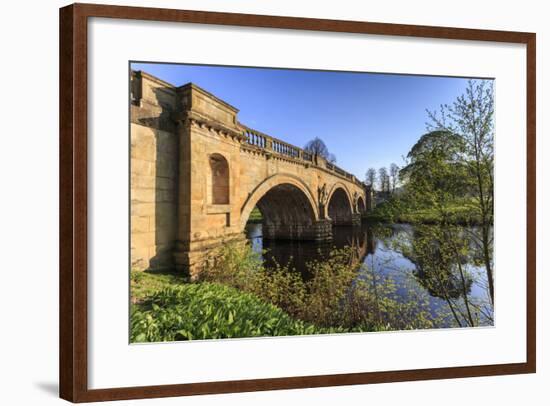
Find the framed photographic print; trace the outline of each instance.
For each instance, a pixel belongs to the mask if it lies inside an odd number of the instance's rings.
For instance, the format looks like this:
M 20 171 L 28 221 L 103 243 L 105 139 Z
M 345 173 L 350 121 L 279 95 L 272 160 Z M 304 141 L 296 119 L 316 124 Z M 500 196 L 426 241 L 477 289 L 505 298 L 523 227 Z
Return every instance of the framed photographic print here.
M 82 4 L 74 4 L 60 9 L 60 397 L 75 402 L 96 401 L 466 377 L 535 372 L 535 34 L 528 33 Z

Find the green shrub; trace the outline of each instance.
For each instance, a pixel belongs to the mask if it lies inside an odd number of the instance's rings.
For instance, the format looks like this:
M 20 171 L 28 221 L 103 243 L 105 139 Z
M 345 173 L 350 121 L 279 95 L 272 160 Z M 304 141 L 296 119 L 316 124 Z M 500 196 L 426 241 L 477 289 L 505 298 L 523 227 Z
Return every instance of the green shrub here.
M 304 281 L 300 273 L 291 271 L 287 267 L 278 265 L 271 269 L 265 269 L 260 256 L 247 245 L 230 244 L 224 246 L 218 260 L 201 275 L 202 280 L 224 284 L 252 294 L 264 301 L 283 309 L 291 316 L 322 327 L 340 326 L 340 313 L 338 309 L 356 274 L 357 266 L 350 263 L 351 249 L 334 250 L 325 258 L 307 265 L 312 277 L 309 281 Z
M 130 282 L 131 298 L 133 303 L 139 303 L 146 299 L 150 295 L 157 291 L 169 286 L 180 285 L 187 282 L 188 278 L 182 273 L 178 273 L 165 271 L 145 271 L 131 270 L 130 275 Z
M 314 325 L 293 319 L 279 308 L 271 304 L 266 303 L 251 294 L 241 292 L 233 288 L 212 283 L 203 282 L 183 285 L 163 289 L 155 293 L 142 306 L 133 306 L 131 316 L 131 342 L 148 342 L 247 337 L 292 335 L 337 332 L 342 331 L 337 329 L 318 329 Z
M 226 285 L 251 294 L 265 302 L 270 303 L 282 309 L 293 318 L 312 324 L 320 328 L 337 328 L 343 331 L 375 331 L 398 328 L 403 329 L 431 327 L 426 303 L 417 298 L 407 303 L 399 300 L 396 294 L 397 286 L 353 260 L 352 248 L 334 249 L 329 254 L 307 264 L 310 279 L 304 281 L 299 273 L 290 271 L 286 267 L 278 266 L 274 269 L 266 269 L 263 265 L 260 256 L 247 245 L 230 243 L 224 246 L 218 260 L 201 274 L 201 280 Z
M 352 261 L 351 253 L 351 249 L 346 248 L 342 249 L 334 249 L 325 257 L 309 262 L 306 266 L 313 277 L 304 284 L 307 292 L 303 313 L 303 317 L 307 320 L 314 320 L 317 325 L 325 326 L 340 325 L 346 325 L 346 327 L 352 327 L 350 323 L 345 323 L 344 314 L 346 310 L 342 303 L 348 294 L 352 293 L 352 283 L 358 274 L 358 264 Z

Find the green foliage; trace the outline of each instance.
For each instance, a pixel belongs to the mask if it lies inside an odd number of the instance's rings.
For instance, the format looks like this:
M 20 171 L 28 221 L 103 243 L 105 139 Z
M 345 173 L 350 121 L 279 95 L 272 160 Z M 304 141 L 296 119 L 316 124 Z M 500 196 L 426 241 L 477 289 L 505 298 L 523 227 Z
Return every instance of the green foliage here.
M 476 203 L 475 208 L 479 216 L 479 231 L 476 238 L 483 252 L 483 258 L 489 283 L 489 291 L 492 303 L 494 299 L 494 272 L 492 260 L 493 254 L 493 243 L 492 233 L 494 209 L 494 96 L 493 81 L 485 80 L 474 81 L 470 80 L 464 94 L 460 96 L 450 105 L 442 105 L 440 115 L 428 111 L 431 121 L 430 128 L 454 134 L 461 139 L 461 149 L 454 165 L 459 166 L 464 173 L 465 184 Z
M 279 265 L 274 269 L 265 269 L 262 265 L 261 258 L 246 245 L 228 244 L 218 262 L 202 274 L 203 280 L 225 284 L 251 294 L 282 309 L 291 316 L 322 328 L 338 328 L 344 331 L 375 331 L 384 330 L 433 327 L 434 323 L 428 311 L 427 297 L 412 296 L 408 302 L 399 299 L 396 293 L 397 287 L 390 280 L 375 274 L 354 261 L 351 248 L 335 249 L 326 256 L 307 264 L 308 272 L 312 277 L 305 281 L 299 274 Z
M 460 327 L 465 326 L 476 326 L 481 324 L 479 307 L 489 305 L 480 301 L 471 299 L 470 295 L 474 279 L 468 268 L 468 264 L 472 262 L 473 251 L 470 245 L 471 240 L 462 228 L 450 225 L 423 225 L 415 227 L 414 236 L 407 244 L 402 244 L 399 248 L 403 255 L 411 260 L 416 266 L 414 274 L 418 281 L 431 295 L 445 300 L 448 305 L 454 319 L 454 324 Z M 493 314 L 491 309 L 487 314 Z
M 490 243 L 493 220 L 493 144 L 494 133 L 493 122 L 494 109 L 492 81 L 469 81 L 466 92 L 450 105 L 442 105 L 440 114 L 428 112 L 431 123 L 428 124 L 429 132 L 421 136 L 407 155 L 407 164 L 400 172 L 400 179 L 404 184 L 405 193 L 401 198 L 406 204 L 397 205 L 393 204 L 377 209 L 371 216 L 373 220 L 410 222 L 417 223 L 435 223 L 481 225 L 481 235 L 479 239 L 484 245 L 486 267 L 490 269 L 492 247 Z
M 251 293 L 266 301 L 282 308 L 291 314 L 298 314 L 304 303 L 305 289 L 300 273 L 289 271 L 287 267 L 278 266 L 268 272 L 264 269 L 262 257 L 245 244 L 229 243 L 222 247 L 221 254 L 214 263 L 209 265 L 201 274 L 201 280 L 220 283 Z
M 146 297 L 159 290 L 166 287 L 181 285 L 189 280 L 184 275 L 180 273 L 156 271 L 144 271 L 132 270 L 130 273 L 130 285 L 132 302 L 137 303 L 142 302 Z
M 248 286 L 255 284 L 259 274 L 263 269 L 263 261 L 260 254 L 255 252 L 244 243 L 230 242 L 221 246 L 214 259 L 206 264 L 200 275 L 201 281 L 208 281 L 226 284 L 241 290 Z
M 357 264 L 352 263 L 351 250 L 347 248 L 332 250 L 327 257 L 322 257 L 307 264 L 308 271 L 312 274 L 312 278 L 303 284 L 307 293 L 301 317 L 307 320 L 311 320 L 321 325 L 327 326 L 341 324 L 347 327 L 353 327 L 353 322 L 349 323 L 344 323 L 344 314 L 346 311 L 342 303 L 345 299 L 347 294 L 351 293 L 352 283 L 357 275 Z
M 256 206 L 251 212 L 248 219 L 248 222 L 255 223 L 261 223 L 263 219 L 263 217 L 260 211 Z
M 420 204 L 410 200 L 412 195 L 405 195 L 401 197 L 395 197 L 383 202 L 378 205 L 366 215 L 367 220 L 372 222 L 389 223 L 437 224 L 441 223 L 444 221 L 450 224 L 463 225 L 476 225 L 480 223 L 480 217 L 475 205 L 471 198 L 458 199 L 445 203 L 443 209 L 444 217 L 438 206 L 434 205 L 430 206 Z
M 268 271 L 264 269 L 257 273 L 253 283 L 251 285 L 243 287 L 244 290 L 250 290 L 252 293 L 266 301 L 280 307 L 294 317 L 312 321 L 303 317 L 303 310 L 307 305 L 307 290 L 300 274 L 294 271 L 289 271 L 287 267 L 276 266 L 275 268 Z
M 211 283 L 195 283 L 165 288 L 155 293 L 141 306 L 133 306 L 131 316 L 131 342 L 148 342 L 247 337 L 294 335 L 338 332 L 338 329 L 320 329 L 311 324 L 296 320 L 275 306 L 264 302 L 251 294 L 241 292 L 233 288 Z
M 190 283 L 177 274 L 144 272 L 131 272 L 131 282 L 133 303 L 131 313 L 131 342 L 143 342 L 311 334 L 432 328 L 438 325 L 446 315 L 431 315 L 427 293 L 410 287 L 398 286 L 392 279 L 379 274 L 356 262 L 350 248 L 332 250 L 329 254 L 307 264 L 311 278 L 303 280 L 300 274 L 281 266 L 265 270 L 260 256 L 245 244 L 230 243 L 224 246 L 219 259 L 202 273 L 200 282 Z M 410 292 L 406 301 L 396 293 L 401 287 Z
M 407 156 L 409 164 L 401 170 L 402 177 L 406 177 L 412 175 L 416 172 L 415 165 L 429 159 L 430 155 L 435 151 L 443 156 L 443 159 L 448 162 L 454 162 L 458 161 L 462 150 L 464 149 L 464 142 L 462 138 L 451 131 L 445 130 L 435 130 L 422 135 L 416 143 L 412 147 Z
M 429 313 L 429 298 L 425 293 L 415 290 L 412 286 L 408 288 L 409 296 L 407 300 L 401 300 L 396 294 L 398 287 L 393 280 L 364 269 L 360 278 L 355 282 L 352 292 L 346 298 L 343 315 L 349 324 L 361 326 L 362 331 L 386 331 L 433 328 L 438 325 L 436 319 Z
M 459 201 L 467 196 L 470 190 L 470 181 L 464 164 L 456 159 L 460 152 L 461 146 L 460 138 L 448 132 L 438 131 L 424 135 L 412 149 L 409 155 L 410 162 L 402 172 L 403 177 L 407 179 L 405 196 L 410 208 L 431 209 L 439 221 L 452 223 L 451 214 L 449 209 Z

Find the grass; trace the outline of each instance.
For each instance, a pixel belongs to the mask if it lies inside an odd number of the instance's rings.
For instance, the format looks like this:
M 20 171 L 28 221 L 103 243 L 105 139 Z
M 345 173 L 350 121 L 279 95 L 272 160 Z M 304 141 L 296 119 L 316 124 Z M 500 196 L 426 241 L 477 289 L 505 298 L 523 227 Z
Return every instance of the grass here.
M 130 276 L 130 284 L 132 303 L 141 303 L 148 297 L 158 291 L 168 287 L 182 285 L 188 281 L 186 277 L 182 274 L 169 271 L 142 271 L 132 270 Z
M 435 207 L 409 207 L 402 202 L 389 200 L 378 205 L 370 212 L 366 216 L 367 220 L 373 222 L 396 223 L 438 224 L 442 222 L 440 213 Z M 451 204 L 445 209 L 451 222 L 458 225 L 477 225 L 480 221 L 479 216 L 469 202 L 461 201 Z
M 293 319 L 281 309 L 263 301 L 251 294 L 242 292 L 234 288 L 214 283 L 204 282 L 200 283 L 191 283 L 165 288 L 152 294 L 143 304 L 133 307 L 131 317 L 131 342 L 149 342 L 250 337 L 296 335 L 336 332 L 337 329 L 318 328 L 312 324 Z
M 131 343 L 142 342 L 179 341 L 184 340 L 292 335 L 331 333 L 345 331 L 337 328 L 320 328 L 310 323 L 295 319 L 278 307 L 250 294 L 231 287 L 216 283 L 204 282 L 190 283 L 186 277 L 175 272 L 143 271 L 132 270 L 130 275 L 132 301 L 130 322 L 131 326 Z

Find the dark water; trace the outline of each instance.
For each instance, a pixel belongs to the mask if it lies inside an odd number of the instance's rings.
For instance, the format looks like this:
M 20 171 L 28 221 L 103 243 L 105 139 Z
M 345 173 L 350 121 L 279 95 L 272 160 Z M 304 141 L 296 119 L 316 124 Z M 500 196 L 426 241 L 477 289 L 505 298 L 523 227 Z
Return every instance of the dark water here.
M 333 241 L 327 242 L 266 240 L 262 239 L 262 224 L 248 224 L 246 230 L 247 236 L 254 250 L 261 254 L 266 266 L 272 268 L 275 264 L 286 265 L 293 271 L 301 273 L 305 280 L 311 277 L 307 268 L 307 263 L 313 260 L 322 258 L 334 248 L 352 247 L 355 257 L 369 269 L 382 277 L 390 280 L 398 287 L 396 293 L 404 301 L 409 299 L 413 293 L 423 293 L 427 296 L 432 314 L 436 315 L 440 310 L 448 310 L 450 306 L 448 301 L 429 289 L 422 273 L 411 259 L 405 256 L 399 246 L 410 244 L 415 237 L 415 228 L 411 225 L 403 224 L 383 226 L 379 225 L 371 226 L 364 224 L 360 227 L 333 227 Z M 466 261 L 464 268 L 471 280 L 467 288 L 467 300 L 479 306 L 481 325 L 492 325 L 492 307 L 489 300 L 485 268 Z M 448 323 L 443 321 L 441 327 L 446 327 Z M 489 317 L 482 316 L 485 312 Z M 461 297 L 455 297 L 456 302 Z

